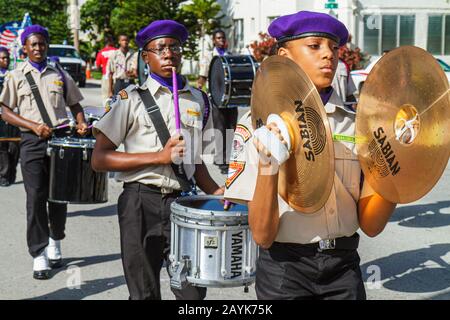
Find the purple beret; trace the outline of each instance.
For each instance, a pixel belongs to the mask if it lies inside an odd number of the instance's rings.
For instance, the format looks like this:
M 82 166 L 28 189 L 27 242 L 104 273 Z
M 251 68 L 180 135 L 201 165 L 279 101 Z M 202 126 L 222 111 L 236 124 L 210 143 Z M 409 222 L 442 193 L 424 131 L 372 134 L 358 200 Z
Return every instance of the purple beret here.
M 22 32 L 21 37 L 21 41 L 22 45 L 25 45 L 26 39 L 33 34 L 40 34 L 46 38 L 47 42 L 49 42 L 49 34 L 46 28 L 43 27 L 39 25 L 33 25 L 26 27 L 24 31 Z
M 9 50 L 5 47 L 4 46 L 0 46 L 0 52 L 5 52 L 9 54 Z
M 156 20 L 147 26 L 141 29 L 138 33 L 136 37 L 136 42 L 141 49 L 149 42 L 155 39 L 165 37 L 173 38 L 178 39 L 182 44 L 186 41 L 188 37 L 188 32 L 185 26 L 175 21 L 171 20 Z
M 316 36 L 329 38 L 337 42 L 341 47 L 347 43 L 348 35 L 348 31 L 344 24 L 335 18 L 327 14 L 308 11 L 300 11 L 294 14 L 282 16 L 274 20 L 270 25 L 268 29 L 269 33 L 272 37 L 276 38 L 279 43 L 306 37 L 311 36 Z

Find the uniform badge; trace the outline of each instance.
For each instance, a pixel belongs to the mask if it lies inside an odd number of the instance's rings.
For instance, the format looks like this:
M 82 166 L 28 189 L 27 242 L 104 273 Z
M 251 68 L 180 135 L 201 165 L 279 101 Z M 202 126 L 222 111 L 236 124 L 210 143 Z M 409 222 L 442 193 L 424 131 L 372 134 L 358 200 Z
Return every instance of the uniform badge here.
M 105 112 L 102 117 L 108 113 L 111 109 L 114 104 L 118 101 L 116 96 L 112 96 L 112 97 L 106 100 L 105 107 Z
M 121 98 L 121 100 L 125 100 L 128 99 L 128 94 L 124 88 L 123 90 L 121 90 L 118 94 Z
M 62 81 L 58 80 L 57 80 L 52 83 L 58 86 L 62 87 L 64 84 Z
M 242 161 L 232 161 L 229 163 L 228 176 L 225 183 L 226 188 L 228 189 L 240 175 L 243 171 L 244 171 L 246 162 Z
M 199 117 L 201 114 L 200 112 L 195 110 L 196 109 L 187 109 L 187 114 L 191 116 Z
M 240 139 L 235 139 L 233 140 L 232 153 L 232 159 L 235 160 L 236 160 L 243 151 L 244 150 L 244 146 Z
M 245 126 L 241 124 L 239 124 L 236 126 L 235 135 L 236 135 L 241 137 L 244 143 L 252 136 L 252 134 L 249 129 Z

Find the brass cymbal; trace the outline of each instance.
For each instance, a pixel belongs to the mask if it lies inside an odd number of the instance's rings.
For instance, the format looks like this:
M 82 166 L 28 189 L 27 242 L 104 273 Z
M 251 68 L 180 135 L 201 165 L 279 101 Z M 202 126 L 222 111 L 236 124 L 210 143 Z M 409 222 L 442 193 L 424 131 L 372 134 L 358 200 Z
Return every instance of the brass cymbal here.
M 405 46 L 396 49 L 383 56 L 371 71 L 364 84 L 358 105 L 356 118 L 357 152 L 365 178 L 376 192 L 389 201 L 396 203 L 408 203 L 417 200 L 430 191 L 440 178 L 448 162 L 450 151 L 450 107 L 449 84 L 445 74 L 433 56 L 422 49 L 411 46 Z
M 272 113 L 280 115 L 288 126 L 293 144 L 291 157 L 280 167 L 278 191 L 281 197 L 293 208 L 304 213 L 312 213 L 322 208 L 329 197 L 334 180 L 334 151 L 330 126 L 322 101 L 314 85 L 305 72 L 294 62 L 288 58 L 277 56 L 271 56 L 261 64 L 253 83 L 251 101 L 251 113 L 253 129 L 264 125 L 268 116 Z

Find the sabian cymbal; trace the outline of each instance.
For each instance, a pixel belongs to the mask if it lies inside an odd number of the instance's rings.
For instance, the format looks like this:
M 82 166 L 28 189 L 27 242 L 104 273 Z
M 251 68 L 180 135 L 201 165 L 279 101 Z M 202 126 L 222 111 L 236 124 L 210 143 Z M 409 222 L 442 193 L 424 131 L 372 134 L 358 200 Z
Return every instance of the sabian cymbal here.
M 356 119 L 357 151 L 361 166 L 367 180 L 374 190 L 384 198 L 394 203 L 408 203 L 419 199 L 432 189 L 439 179 L 447 165 L 450 153 L 450 104 L 448 80 L 435 58 L 424 50 L 413 46 L 405 46 L 396 49 L 385 55 L 374 67 L 366 80 L 360 96 Z
M 251 113 L 253 127 L 257 128 L 264 124 L 269 114 L 279 114 L 288 125 L 293 146 L 291 157 L 280 167 L 279 182 L 279 195 L 293 208 L 304 213 L 313 213 L 323 207 L 329 196 L 334 180 L 334 152 L 330 127 L 322 101 L 313 83 L 302 69 L 294 62 L 287 58 L 279 56 L 273 56 L 266 59 L 260 66 L 252 86 Z

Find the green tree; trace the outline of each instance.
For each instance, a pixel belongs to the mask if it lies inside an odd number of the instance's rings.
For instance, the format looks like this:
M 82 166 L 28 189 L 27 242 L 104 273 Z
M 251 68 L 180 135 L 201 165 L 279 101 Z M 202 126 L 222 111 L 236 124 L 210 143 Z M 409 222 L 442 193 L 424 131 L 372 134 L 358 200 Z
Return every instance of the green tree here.
M 96 41 L 105 39 L 105 36 L 110 35 L 115 36 L 114 31 L 111 26 L 111 13 L 118 5 L 120 1 L 118 0 L 87 0 L 82 6 L 80 10 L 80 27 L 82 31 L 88 33 L 89 39 Z M 102 45 L 98 43 L 98 48 Z
M 136 35 L 139 30 L 155 20 L 164 19 L 170 19 L 175 20 L 185 25 L 189 31 L 190 36 L 187 41 L 184 48 L 184 57 L 188 59 L 198 59 L 198 41 L 202 34 L 205 34 L 220 26 L 220 17 L 216 17 L 220 10 L 220 6 L 214 0 L 196 0 L 188 2 L 184 0 L 119 0 L 118 4 L 111 14 L 111 25 L 115 34 L 124 33 L 130 36 L 132 41 L 132 45 L 136 47 L 134 40 Z
M 11 21 L 22 21 L 24 14 L 28 12 L 32 20 L 33 24 L 39 24 L 48 28 L 52 44 L 53 43 L 60 43 L 65 40 L 71 42 L 72 36 L 67 24 L 68 18 L 67 11 L 67 4 L 66 0 L 48 0 L 44 1 L 36 0 L 2 0 L 0 3 L 0 24 L 1 24 Z

